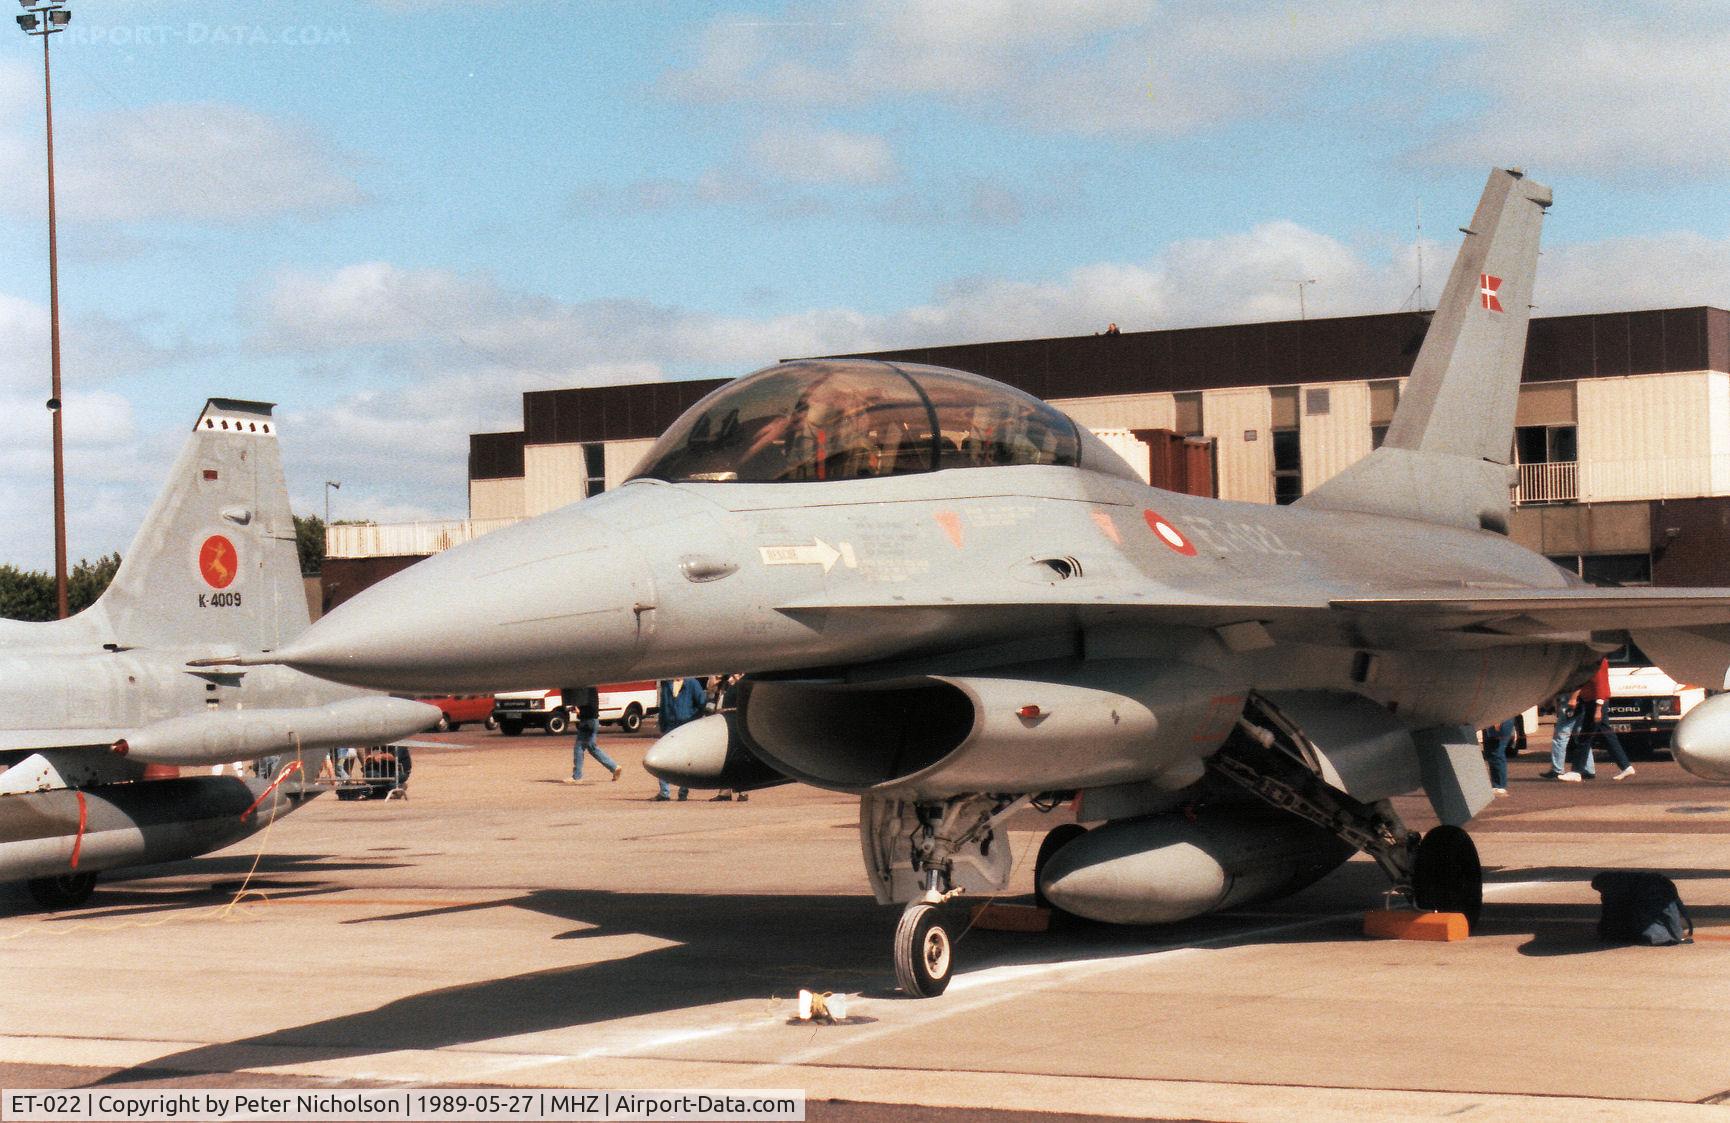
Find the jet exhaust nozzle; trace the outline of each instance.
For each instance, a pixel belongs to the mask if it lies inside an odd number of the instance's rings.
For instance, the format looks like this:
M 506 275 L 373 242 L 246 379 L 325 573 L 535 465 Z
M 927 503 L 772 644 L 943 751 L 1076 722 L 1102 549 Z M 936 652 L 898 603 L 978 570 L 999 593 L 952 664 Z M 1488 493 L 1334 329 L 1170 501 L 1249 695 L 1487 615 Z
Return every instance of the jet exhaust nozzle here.
M 430 728 L 441 718 L 439 708 L 419 702 L 391 697 L 356 698 L 317 707 L 209 711 L 165 720 L 145 727 L 114 744 L 113 750 L 136 762 L 151 764 L 206 765 L 348 745 L 384 744 Z

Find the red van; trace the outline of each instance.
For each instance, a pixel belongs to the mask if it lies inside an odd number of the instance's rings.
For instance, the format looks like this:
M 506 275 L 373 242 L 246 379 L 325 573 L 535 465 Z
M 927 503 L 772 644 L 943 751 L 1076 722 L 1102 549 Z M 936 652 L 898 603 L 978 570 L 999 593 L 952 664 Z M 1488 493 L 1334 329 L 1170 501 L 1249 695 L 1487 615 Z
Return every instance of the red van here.
M 494 697 L 490 694 L 424 697 L 416 699 L 440 707 L 442 717 L 433 731 L 441 732 L 458 730 L 464 724 L 483 723 L 489 730 L 497 727 L 493 717 Z

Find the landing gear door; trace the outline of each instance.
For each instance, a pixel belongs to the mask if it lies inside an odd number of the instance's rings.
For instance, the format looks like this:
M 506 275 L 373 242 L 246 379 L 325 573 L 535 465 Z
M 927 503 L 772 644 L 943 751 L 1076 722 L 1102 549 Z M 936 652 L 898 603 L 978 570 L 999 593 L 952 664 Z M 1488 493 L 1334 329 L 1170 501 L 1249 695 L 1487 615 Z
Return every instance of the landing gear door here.
M 1410 730 L 1387 710 L 1362 696 L 1332 691 L 1289 691 L 1261 696 L 1274 708 L 1282 723 L 1302 735 L 1293 739 L 1314 759 L 1306 762 L 1330 785 L 1367 804 L 1423 787 L 1425 780 Z
M 866 870 L 877 902 L 886 904 L 916 900 L 928 887 L 914 850 L 926 826 L 914 802 L 867 795 L 860 800 L 860 836 Z M 991 894 L 1006 887 L 1012 867 L 1008 834 L 993 828 L 959 844 L 950 844 L 962 827 L 998 802 L 988 796 L 963 796 L 944 801 L 938 813 L 942 820 L 935 833 L 946 842 L 932 855 L 949 866 L 949 887 L 971 894 Z M 925 805 L 928 820 L 932 814 L 932 805 Z

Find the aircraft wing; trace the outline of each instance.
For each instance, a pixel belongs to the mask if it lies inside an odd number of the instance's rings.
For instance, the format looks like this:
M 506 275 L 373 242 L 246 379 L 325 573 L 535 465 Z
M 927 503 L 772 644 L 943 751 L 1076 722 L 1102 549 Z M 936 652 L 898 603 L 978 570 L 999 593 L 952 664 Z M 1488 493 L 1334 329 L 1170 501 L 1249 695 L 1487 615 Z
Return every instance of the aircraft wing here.
M 779 610 L 794 615 L 805 613 L 874 614 L 912 609 L 1017 611 L 1041 615 L 1059 611 L 1095 617 L 1128 617 L 1154 622 L 1210 627 L 1246 621 L 1309 624 L 1385 636 L 1395 632 L 1467 633 L 1485 636 L 1527 637 L 1597 631 L 1694 627 L 1730 623 L 1730 589 L 1605 588 L 1410 590 L 1374 596 L 1330 597 L 1320 591 L 1299 591 L 1288 597 L 1225 597 L 1189 594 L 1180 590 L 1109 587 L 1030 588 L 1023 590 L 983 589 L 909 595 L 885 592 L 869 597 L 816 596 L 782 604 Z
M 1730 588 L 1598 588 L 1594 587 L 1533 590 L 1466 590 L 1445 593 L 1427 592 L 1330 600 L 1330 608 L 1387 623 L 1401 623 L 1430 630 L 1472 630 L 1517 635 L 1685 627 L 1730 623 Z

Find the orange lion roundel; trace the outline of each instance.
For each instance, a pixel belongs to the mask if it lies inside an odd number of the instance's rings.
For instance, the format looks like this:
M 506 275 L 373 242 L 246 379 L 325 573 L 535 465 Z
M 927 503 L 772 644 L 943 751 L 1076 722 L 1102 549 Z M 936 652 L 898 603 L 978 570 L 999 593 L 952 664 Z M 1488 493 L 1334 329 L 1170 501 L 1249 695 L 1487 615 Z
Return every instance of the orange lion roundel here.
M 199 571 L 204 580 L 214 589 L 224 589 L 232 583 L 237 575 L 239 566 L 236 548 L 228 538 L 219 534 L 208 537 L 200 548 L 198 558 Z

